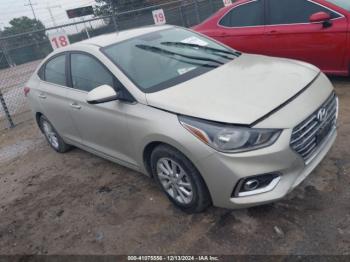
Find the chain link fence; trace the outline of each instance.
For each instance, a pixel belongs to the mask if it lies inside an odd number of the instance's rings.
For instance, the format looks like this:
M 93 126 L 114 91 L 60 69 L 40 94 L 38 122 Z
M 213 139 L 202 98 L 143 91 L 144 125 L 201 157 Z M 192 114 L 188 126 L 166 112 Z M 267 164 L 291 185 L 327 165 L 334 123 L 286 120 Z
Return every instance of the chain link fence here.
M 23 87 L 42 59 L 52 52 L 52 48 L 48 35 L 64 31 L 68 36 L 70 43 L 78 42 L 88 38 L 120 30 L 124 30 L 154 24 L 152 10 L 163 9 L 166 19 L 167 24 L 189 27 L 196 25 L 207 18 L 223 6 L 223 0 L 183 0 L 168 2 L 133 10 L 118 12 L 113 15 L 108 15 L 50 28 L 0 38 L 0 131 L 4 129 L 11 128 L 20 123 L 29 119 L 31 116 L 29 107 L 24 96 Z

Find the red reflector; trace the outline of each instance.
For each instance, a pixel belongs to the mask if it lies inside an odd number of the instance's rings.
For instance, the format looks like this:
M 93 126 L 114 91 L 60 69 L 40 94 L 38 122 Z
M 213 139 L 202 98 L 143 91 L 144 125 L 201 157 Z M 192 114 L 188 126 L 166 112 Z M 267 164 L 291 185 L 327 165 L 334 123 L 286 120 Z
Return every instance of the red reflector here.
M 27 97 L 30 91 L 30 88 L 28 87 L 24 87 L 24 95 Z

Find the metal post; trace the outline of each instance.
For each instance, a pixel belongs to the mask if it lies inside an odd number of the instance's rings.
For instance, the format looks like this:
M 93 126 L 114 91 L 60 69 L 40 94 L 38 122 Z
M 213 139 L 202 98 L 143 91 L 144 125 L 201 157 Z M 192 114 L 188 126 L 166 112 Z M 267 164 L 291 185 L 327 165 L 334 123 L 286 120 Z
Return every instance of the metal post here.
M 135 12 L 133 15 L 133 22 L 134 26 L 133 24 L 134 27 L 140 26 L 138 23 L 138 16 L 142 16 L 142 13 L 140 12 Z
M 182 26 L 184 27 L 188 26 L 187 25 L 185 21 L 183 10 L 182 3 L 179 7 L 179 11 L 181 18 Z
M 12 119 L 9 111 L 5 101 L 2 93 L 0 89 L 0 103 L 2 106 L 4 110 L 5 114 L 5 115 L 9 123 L 10 127 L 10 128 L 14 128 L 15 126 Z
M 25 6 L 30 6 L 31 9 L 33 14 L 34 19 L 37 20 L 37 19 L 33 6 L 38 4 L 36 3 L 32 3 L 31 0 L 28 0 L 29 3 L 24 5 Z
M 116 8 L 114 4 L 113 0 L 110 0 L 110 4 L 112 11 L 111 9 L 112 13 L 112 21 L 116 32 L 118 32 L 118 26 L 116 18 L 117 14 L 116 12 Z
M 212 15 L 215 11 L 213 0 L 209 0 L 209 2 L 211 9 L 211 10 Z
M 116 14 L 114 10 L 112 16 L 112 18 L 113 24 L 116 32 L 118 32 L 118 26 L 116 18 Z
M 88 38 L 90 38 L 90 35 L 86 26 L 85 20 L 83 16 L 82 19 L 84 27 L 86 33 Z
M 79 29 L 77 24 L 76 23 L 75 26 L 77 33 L 79 33 Z M 75 23 L 78 21 L 79 22 L 75 17 L 73 20 Z
M 60 5 L 54 5 L 50 6 L 47 4 L 46 10 L 47 9 L 49 13 L 54 27 L 57 27 L 57 24 L 55 18 L 53 14 L 52 9 L 57 8 L 62 8 L 62 6 Z M 59 29 L 57 29 L 57 32 L 59 32 Z
M 194 0 L 195 10 L 197 23 L 199 24 L 201 19 L 200 18 L 199 8 L 198 4 L 198 0 Z

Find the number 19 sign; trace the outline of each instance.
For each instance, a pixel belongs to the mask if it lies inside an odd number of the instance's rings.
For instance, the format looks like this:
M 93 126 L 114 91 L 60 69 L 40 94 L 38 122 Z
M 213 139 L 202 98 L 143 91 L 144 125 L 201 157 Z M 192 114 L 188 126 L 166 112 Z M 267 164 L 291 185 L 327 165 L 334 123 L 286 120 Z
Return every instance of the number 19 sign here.
M 223 0 L 224 6 L 228 6 L 232 4 L 232 0 Z
M 53 49 L 56 49 L 67 46 L 70 44 L 68 36 L 63 32 L 55 34 L 49 36 L 49 38 L 51 45 Z
M 161 25 L 166 24 L 166 20 L 165 15 L 163 9 L 160 9 L 152 11 L 154 22 L 157 25 Z

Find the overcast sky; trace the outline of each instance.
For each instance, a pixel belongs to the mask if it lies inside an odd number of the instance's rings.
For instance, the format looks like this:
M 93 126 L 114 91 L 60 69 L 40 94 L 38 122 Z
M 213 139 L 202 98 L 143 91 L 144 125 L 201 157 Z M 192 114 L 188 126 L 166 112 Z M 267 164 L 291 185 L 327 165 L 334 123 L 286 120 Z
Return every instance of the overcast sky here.
M 47 7 L 60 5 L 62 7 L 51 8 L 53 14 L 58 25 L 63 24 L 70 22 L 73 22 L 73 20 L 69 20 L 64 10 L 83 6 L 92 5 L 96 2 L 93 0 L 57 0 L 53 1 L 45 0 L 32 0 L 34 10 L 38 19 L 44 23 L 47 28 L 53 26 L 53 22 L 48 11 Z M 26 16 L 33 18 L 33 14 L 30 6 L 25 6 L 30 1 L 26 0 L 0 0 L 0 28 L 2 29 L 6 26 L 8 26 L 8 22 L 15 17 Z

